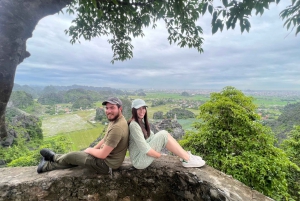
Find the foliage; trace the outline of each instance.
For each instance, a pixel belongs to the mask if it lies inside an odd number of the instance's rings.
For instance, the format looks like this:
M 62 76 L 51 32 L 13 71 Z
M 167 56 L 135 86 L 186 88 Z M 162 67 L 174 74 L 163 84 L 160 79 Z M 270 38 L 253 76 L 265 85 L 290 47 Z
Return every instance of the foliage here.
M 290 194 L 295 195 L 295 200 L 300 200 L 300 168 L 299 170 L 300 164 L 300 157 L 299 159 L 300 153 L 300 126 L 295 126 L 293 130 L 288 134 L 288 138 L 282 142 L 281 147 L 286 153 L 290 160 L 298 166 L 297 168 L 291 168 L 287 175 L 288 177 L 289 185 L 289 190 Z
M 10 99 L 9 101 L 13 103 L 13 106 L 18 108 L 23 109 L 34 104 L 34 102 L 32 97 L 33 96 L 23 91 L 13 91 L 10 97 Z
M 128 119 L 132 117 L 131 101 L 128 99 L 124 98 L 120 98 L 122 102 L 123 105 L 122 106 L 123 110 L 122 108 L 122 113 L 125 118 L 125 119 L 129 120 Z
M 0 158 L 5 160 L 9 167 L 11 162 L 12 163 L 14 160 L 18 160 L 21 157 L 31 156 L 32 152 L 29 149 L 29 147 L 32 147 L 37 146 L 34 143 L 30 142 L 23 138 L 19 138 L 14 140 L 14 144 L 10 147 L 7 148 L 0 146 Z M 21 165 L 19 166 L 25 166 L 21 164 L 28 164 L 28 161 L 33 161 L 31 160 L 25 159 L 23 163 L 17 163 Z M 34 165 L 36 164 L 32 164 L 30 165 Z M 34 158 L 36 158 L 35 156 Z
M 43 148 L 48 148 L 52 150 L 57 153 L 65 153 L 70 151 L 71 149 L 71 144 L 66 137 L 62 136 L 54 136 L 56 137 L 48 138 L 43 141 L 36 141 L 26 142 L 23 140 L 18 140 L 18 143 L 9 148 L 0 148 L 0 158 L 4 158 L 7 163 L 7 166 L 10 167 L 29 166 L 33 166 L 38 165 L 39 162 L 41 157 L 39 150 Z
M 51 93 L 47 93 L 42 95 L 42 96 L 39 97 L 38 102 L 44 105 L 52 105 L 62 103 L 64 102 L 63 94 L 58 92 L 59 93 L 52 92 Z
M 279 140 L 280 142 L 285 139 L 287 138 L 288 133 L 292 130 L 295 125 L 300 125 L 300 104 L 298 101 L 297 103 L 289 104 L 286 105 L 283 109 L 277 120 L 271 122 L 267 122 L 268 125 L 270 125 L 276 136 Z
M 106 114 L 104 109 L 102 108 L 98 108 L 97 107 L 96 112 L 95 120 L 100 121 L 104 120 L 105 118 L 106 120 Z
M 11 122 L 13 118 L 14 117 L 22 114 L 20 110 L 14 107 L 7 107 L 6 110 L 5 117 L 7 121 L 7 122 Z
M 146 96 L 146 93 L 144 92 L 140 92 L 136 95 L 139 96 Z
M 94 141 L 100 136 L 104 137 L 103 136 L 103 132 L 105 132 L 105 126 L 101 124 L 96 124 L 95 127 L 88 129 L 72 131 L 73 132 L 64 133 L 62 134 L 66 137 L 72 142 L 71 147 L 72 147 L 72 151 L 77 151 L 85 149 Z M 98 143 L 101 140 L 95 141 Z
M 73 25 L 65 32 L 72 37 L 71 41 L 72 45 L 82 37 L 86 40 L 90 40 L 95 37 L 106 36 L 112 36 L 108 41 L 112 45 L 113 55 L 112 63 L 118 60 L 122 61 L 133 57 L 133 52 L 132 37 L 144 37 L 143 29 L 152 25 L 152 28 L 156 28 L 158 20 L 164 21 L 169 35 L 168 40 L 170 44 L 174 43 L 181 47 L 187 47 L 197 49 L 199 53 L 203 52 L 202 46 L 203 40 L 201 36 L 203 32 L 201 27 L 196 24 L 198 19 L 207 12 L 212 16 L 211 25 L 213 34 L 219 30 L 222 31 L 225 25 L 227 29 L 234 29 L 237 23 L 242 33 L 245 31 L 249 32 L 251 25 L 248 19 L 252 16 L 251 15 L 254 10 L 256 15 L 264 13 L 265 9 L 269 9 L 269 5 L 275 1 L 277 5 L 280 0 L 249 0 L 245 1 L 227 0 L 218 1 L 210 0 L 204 0 L 200 1 L 192 0 L 188 1 L 184 0 L 149 1 L 145 0 L 134 1 L 128 0 L 124 1 L 114 0 L 109 1 L 91 0 L 82 1 L 76 0 L 68 7 L 67 12 L 71 14 L 78 13 L 77 19 L 73 20 Z M 298 0 L 292 0 L 294 6 L 281 14 L 282 18 L 288 18 L 295 24 L 300 22 L 297 20 Z M 287 22 L 288 27 L 291 23 Z
M 300 31 L 300 0 L 292 0 L 292 5 L 289 6 L 280 13 L 280 15 L 283 20 L 286 19 L 285 23 L 284 24 L 287 28 L 288 30 L 291 26 L 293 30 L 295 28 L 296 28 L 296 32 L 295 35 L 297 35 Z
M 152 101 L 151 107 L 157 107 L 155 106 L 165 105 L 170 103 L 174 103 L 175 101 L 171 99 L 173 98 L 161 98 L 157 99 L 157 98 L 153 100 Z
M 28 116 L 23 114 L 12 117 L 8 123 L 8 127 L 9 133 L 13 133 L 14 137 L 13 143 L 8 147 L 4 147 L 0 146 L 0 159 L 4 159 L 9 167 L 24 166 L 28 166 L 37 165 L 39 161 L 40 157 L 39 151 L 41 147 L 48 147 L 61 152 L 61 153 L 65 153 L 66 149 L 70 150 L 70 144 L 65 137 L 50 138 L 44 141 L 43 140 L 43 135 L 41 127 L 42 123 L 40 119 L 32 115 Z
M 37 117 L 32 115 L 27 115 L 19 114 L 16 116 L 12 117 L 8 123 L 8 130 L 13 130 L 15 131 L 17 136 L 21 138 L 24 138 L 28 140 L 43 139 L 43 135 L 41 127 L 42 125 L 42 121 L 38 118 Z
M 46 106 L 46 110 L 45 113 L 49 114 L 50 115 L 54 115 L 56 111 L 56 106 L 54 105 L 50 105 Z
M 14 83 L 13 91 L 22 91 L 26 92 L 26 93 L 31 95 L 33 99 L 39 98 L 38 97 L 38 95 L 41 91 L 41 87 L 25 85 L 21 85 Z
M 181 119 L 194 118 L 195 116 L 196 115 L 192 112 L 185 109 L 175 108 L 169 111 L 165 114 L 166 118 L 174 118 L 175 114 L 176 116 L 177 119 Z
M 252 102 L 252 97 L 247 97 L 240 91 L 232 87 L 226 87 L 219 93 L 211 93 L 210 100 L 199 107 L 200 112 L 198 118 L 202 120 L 194 124 L 197 131 L 188 131 L 180 143 L 187 149 L 202 155 L 209 165 L 236 178 L 251 187 L 277 200 L 288 198 L 288 184 L 286 176 L 289 167 L 293 165 L 288 159 L 283 151 L 273 146 L 275 140 L 270 133 L 272 133 L 269 127 L 264 127 L 260 122 L 260 118 L 256 112 L 256 107 Z
M 78 108 L 85 109 L 92 108 L 93 106 L 93 102 L 90 97 L 86 96 L 83 96 L 79 98 L 73 103 L 72 108 L 75 109 L 80 109 Z
M 47 86 L 43 89 L 42 94 L 58 93 L 57 92 L 59 91 L 55 86 L 51 85 L 49 86 Z
M 77 88 L 79 89 L 71 89 L 63 93 L 64 101 L 66 103 L 72 102 L 73 103 L 80 98 L 85 97 L 89 97 L 87 98 L 94 102 L 102 99 L 103 97 L 100 93 L 95 91 L 83 89 Z
M 153 100 L 151 106 L 154 107 L 167 104 L 168 103 L 173 102 L 168 99 L 155 99 L 157 100 Z
M 135 1 L 117 1 L 119 0 L 107 1 L 89 0 L 87 1 L 74 1 L 69 7 L 67 11 L 70 13 L 78 13 L 77 19 L 73 20 L 75 25 L 72 26 L 65 32 L 72 37 L 71 43 L 78 41 L 82 37 L 87 40 L 97 36 L 108 35 L 113 37 L 107 41 L 112 45 L 112 49 L 114 53 L 112 63 L 116 60 L 120 60 L 122 61 L 134 57 L 132 52 L 133 46 L 131 43 L 132 39 L 131 37 L 144 37 L 143 28 L 148 27 L 152 24 L 152 28 L 155 28 L 157 20 L 164 20 L 169 34 L 168 39 L 170 43 L 177 43 L 181 47 L 195 48 L 200 52 L 204 51 L 201 49 L 202 39 L 199 35 L 203 33 L 201 27 L 197 26 L 195 23 L 202 11 L 202 4 L 197 1 L 150 1 L 142 0 L 137 2 Z
M 154 112 L 153 115 L 153 119 L 163 119 L 164 117 L 163 116 L 163 112 L 161 111 L 156 111 L 158 112 Z
M 181 93 L 181 96 L 190 96 L 190 94 L 189 93 L 184 91 L 184 92 Z
M 288 138 L 282 142 L 281 147 L 287 154 L 291 161 L 300 166 L 300 157 L 299 159 L 300 153 L 300 126 L 295 126 L 293 130 L 289 133 Z
M 51 86 L 53 87 L 48 87 L 49 91 L 44 91 L 44 93 L 39 97 L 38 102 L 45 105 L 49 105 L 65 103 L 74 103 L 78 101 L 84 97 L 90 101 L 88 102 L 95 102 L 101 100 L 108 93 L 102 92 L 102 94 L 98 93 L 100 92 L 90 90 L 82 89 L 83 88 L 70 89 L 66 91 L 57 91 L 56 87 Z
M 300 200 L 300 167 L 295 164 L 289 167 L 286 177 L 288 182 L 288 189 L 289 193 L 295 201 L 296 201 Z

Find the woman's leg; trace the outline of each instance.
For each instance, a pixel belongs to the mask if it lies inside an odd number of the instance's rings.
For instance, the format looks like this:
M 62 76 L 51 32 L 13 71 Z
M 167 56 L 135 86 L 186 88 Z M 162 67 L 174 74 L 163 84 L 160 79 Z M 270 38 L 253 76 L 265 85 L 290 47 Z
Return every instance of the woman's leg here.
M 190 157 L 189 153 L 183 149 L 175 139 L 169 134 L 168 135 L 168 141 L 166 145 L 166 148 L 173 153 L 186 161 L 189 161 Z

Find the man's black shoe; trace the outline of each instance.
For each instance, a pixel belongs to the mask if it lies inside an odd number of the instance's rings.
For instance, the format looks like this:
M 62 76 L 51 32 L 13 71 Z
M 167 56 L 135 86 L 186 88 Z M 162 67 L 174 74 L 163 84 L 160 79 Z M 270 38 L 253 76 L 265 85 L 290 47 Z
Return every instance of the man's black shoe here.
M 52 151 L 48 149 L 42 149 L 41 151 L 40 149 L 40 154 L 43 156 L 46 161 L 50 161 L 54 162 L 54 157 L 55 153 Z
M 39 174 L 43 172 L 43 166 L 44 166 L 46 162 L 43 156 L 42 159 L 41 159 L 37 169 L 37 173 L 39 173 Z

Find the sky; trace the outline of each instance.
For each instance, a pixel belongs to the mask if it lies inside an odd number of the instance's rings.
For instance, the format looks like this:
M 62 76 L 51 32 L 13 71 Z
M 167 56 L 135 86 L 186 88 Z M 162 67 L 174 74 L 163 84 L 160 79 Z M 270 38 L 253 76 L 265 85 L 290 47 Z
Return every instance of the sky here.
M 71 44 L 70 39 L 64 32 L 71 24 L 73 17 L 66 14 L 57 14 L 41 19 L 33 33 L 33 37 L 27 40 L 27 50 L 32 55 L 22 62 L 17 68 L 15 79 L 15 83 L 22 85 L 46 86 L 51 85 L 62 86 L 79 85 L 117 88 L 122 89 L 215 89 L 219 90 L 227 86 L 232 86 L 240 90 L 300 90 L 300 35 L 295 37 L 295 31 L 288 30 L 283 26 L 284 22 L 279 16 L 280 11 L 290 4 L 290 1 L 282 1 L 277 5 L 273 4 L 262 16 L 253 15 L 250 19 L 251 27 L 250 32 L 241 33 L 238 25 L 234 30 L 228 30 L 224 28 L 223 32 L 211 33 L 211 15 L 205 14 L 196 23 L 202 27 L 204 42 L 202 47 L 204 52 L 200 54 L 196 49 L 180 48 L 174 44 L 170 45 L 167 39 L 168 34 L 163 23 L 159 23 L 156 29 L 146 29 L 144 38 L 133 38 L 134 51 L 132 60 L 111 62 L 113 53 L 106 37 L 95 38 L 90 41 L 81 39 L 81 43 Z

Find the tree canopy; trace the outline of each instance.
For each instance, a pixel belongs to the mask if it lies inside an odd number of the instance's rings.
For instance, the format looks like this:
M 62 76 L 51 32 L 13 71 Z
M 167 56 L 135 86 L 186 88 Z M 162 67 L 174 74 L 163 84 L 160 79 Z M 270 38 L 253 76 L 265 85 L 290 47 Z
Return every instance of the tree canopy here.
M 287 178 L 286 174 L 291 169 L 297 170 L 297 166 L 291 162 L 282 150 L 274 146 L 275 139 L 270 128 L 262 125 L 260 121 L 260 117 L 256 112 L 256 107 L 251 97 L 245 96 L 241 91 L 237 90 L 233 87 L 226 87 L 219 93 L 212 93 L 209 101 L 200 106 L 198 119 L 202 120 L 194 125 L 197 131 L 188 131 L 180 143 L 187 149 L 199 154 L 206 160 L 209 165 L 234 177 L 249 186 L 277 200 L 289 197 L 288 188 L 291 184 L 291 179 Z
M 300 125 L 300 103 L 298 102 L 299 103 L 288 104 L 285 106 L 281 112 L 280 116 L 276 119 L 275 120 L 266 122 L 266 125 L 269 125 L 272 129 L 275 134 L 276 137 L 278 138 L 279 144 L 283 141 L 282 140 L 286 139 L 288 134 L 292 129 L 293 131 L 294 126 L 299 125 Z
M 285 20 L 284 27 L 285 25 L 287 29 L 292 28 L 292 31 L 295 27 L 296 29 L 296 36 L 300 31 L 300 0 L 291 0 L 292 4 L 285 9 L 280 13 L 281 18 Z
M 77 18 L 73 20 L 73 25 L 65 32 L 72 37 L 71 43 L 77 42 L 82 38 L 90 41 L 93 37 L 108 36 L 112 37 L 107 41 L 111 44 L 113 52 L 113 62 L 118 60 L 122 61 L 133 57 L 133 46 L 131 42 L 133 37 L 144 37 L 143 29 L 149 27 L 156 28 L 158 20 L 164 20 L 169 36 L 168 40 L 170 44 L 174 43 L 181 47 L 195 48 L 199 53 L 203 52 L 202 46 L 203 40 L 202 35 L 203 31 L 201 27 L 197 25 L 197 20 L 203 15 L 208 12 L 212 16 L 211 25 L 213 34 L 224 29 L 224 27 L 234 29 L 238 24 L 242 33 L 250 30 L 251 26 L 249 19 L 253 13 L 262 15 L 266 9 L 269 9 L 270 4 L 274 3 L 278 4 L 280 0 L 245 0 L 243 1 L 229 0 L 216 1 L 212 0 L 172 0 L 165 1 L 145 0 L 134 1 L 132 0 L 113 0 L 109 1 L 91 0 L 84 1 L 80 0 L 75 0 L 67 7 L 67 12 L 72 14 L 77 13 Z M 299 4 L 300 0 L 292 0 L 291 5 L 281 12 L 280 16 L 285 19 L 287 28 L 298 26 L 299 22 Z
M 10 99 L 11 103 L 12 101 L 13 106 L 17 107 L 18 108 L 23 109 L 34 104 L 34 101 L 31 95 L 23 91 L 14 91 L 11 96 Z

